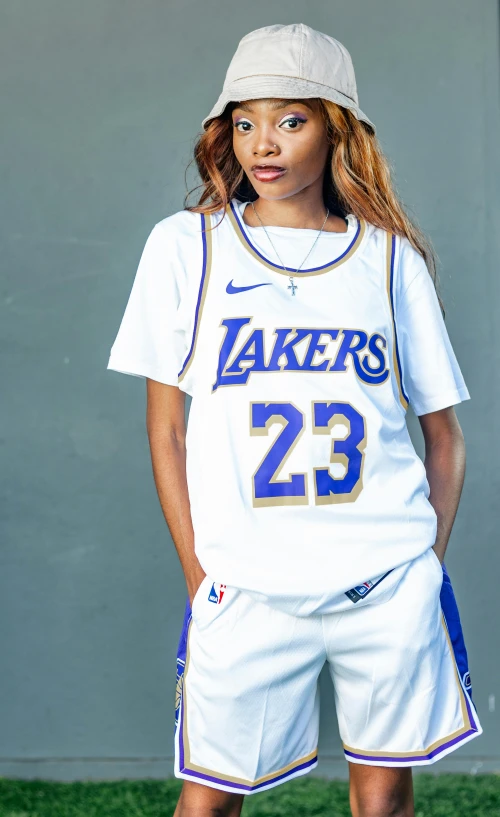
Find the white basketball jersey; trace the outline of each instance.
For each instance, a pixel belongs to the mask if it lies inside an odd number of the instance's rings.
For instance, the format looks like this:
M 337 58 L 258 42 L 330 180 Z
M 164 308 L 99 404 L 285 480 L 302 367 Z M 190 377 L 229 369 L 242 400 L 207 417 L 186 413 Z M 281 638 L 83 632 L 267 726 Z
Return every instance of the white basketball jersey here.
M 470 397 L 444 325 L 434 286 L 423 260 L 407 239 L 398 237 L 349 214 L 347 233 L 321 235 L 323 259 L 316 253 L 294 278 L 295 294 L 289 279 L 313 242 L 317 231 L 273 227 L 271 234 L 288 269 L 284 271 L 261 228 L 248 228 L 242 217 L 244 206 L 233 198 L 226 210 L 208 217 L 182 210 L 156 224 L 146 245 L 108 367 L 177 386 L 192 396 L 187 433 L 187 473 L 196 555 L 208 576 L 301 615 L 336 610 L 351 589 L 406 564 L 435 543 L 437 515 L 428 500 L 429 490 L 425 469 L 411 442 L 405 418 L 409 403 L 419 415 L 458 403 Z M 288 259 L 286 235 L 295 240 L 293 261 Z

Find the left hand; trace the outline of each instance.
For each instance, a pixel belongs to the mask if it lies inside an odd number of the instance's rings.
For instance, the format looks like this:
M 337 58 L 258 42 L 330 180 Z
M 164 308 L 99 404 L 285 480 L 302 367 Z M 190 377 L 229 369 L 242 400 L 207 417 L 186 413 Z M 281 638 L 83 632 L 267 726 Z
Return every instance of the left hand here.
M 437 551 L 436 546 L 433 546 L 433 549 L 435 553 L 441 564 L 443 564 L 444 558 L 444 554 L 442 555 Z

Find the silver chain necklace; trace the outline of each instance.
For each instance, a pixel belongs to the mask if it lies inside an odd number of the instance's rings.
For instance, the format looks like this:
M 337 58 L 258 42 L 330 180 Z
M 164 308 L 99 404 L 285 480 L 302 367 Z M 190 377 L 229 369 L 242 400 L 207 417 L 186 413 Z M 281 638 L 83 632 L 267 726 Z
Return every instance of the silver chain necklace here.
M 286 268 L 273 242 L 254 206 L 253 200 L 251 201 L 252 207 L 255 214 L 259 220 L 275 252 L 285 272 Z M 322 232 L 329 214 L 329 209 L 327 208 L 325 219 L 310 249 L 300 265 L 297 269 L 294 274 L 298 273 L 304 263 L 312 251 Z M 298 287 L 293 280 L 293 275 L 289 276 L 290 283 L 287 288 L 291 289 L 293 297 L 295 295 L 295 291 Z

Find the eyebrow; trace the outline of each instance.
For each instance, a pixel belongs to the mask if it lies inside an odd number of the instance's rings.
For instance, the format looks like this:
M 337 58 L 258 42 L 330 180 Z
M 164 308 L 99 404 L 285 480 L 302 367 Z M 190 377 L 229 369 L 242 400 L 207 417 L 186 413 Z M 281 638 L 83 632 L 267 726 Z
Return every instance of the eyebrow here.
M 291 105 L 296 104 L 302 104 L 308 107 L 312 111 L 314 111 L 313 106 L 305 100 L 281 99 L 270 104 L 270 110 L 278 110 Z M 238 108 L 245 111 L 250 112 L 253 110 L 250 104 L 244 101 L 236 103 L 235 109 Z

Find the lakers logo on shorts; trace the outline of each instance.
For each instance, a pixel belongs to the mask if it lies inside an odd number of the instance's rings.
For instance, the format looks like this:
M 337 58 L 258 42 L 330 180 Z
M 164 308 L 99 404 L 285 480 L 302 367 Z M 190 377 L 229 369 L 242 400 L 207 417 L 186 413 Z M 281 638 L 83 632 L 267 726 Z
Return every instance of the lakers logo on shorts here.
M 181 659 L 177 659 L 177 672 L 176 679 L 175 702 L 175 724 L 179 723 L 178 722 L 182 698 L 184 675 L 185 664 Z

